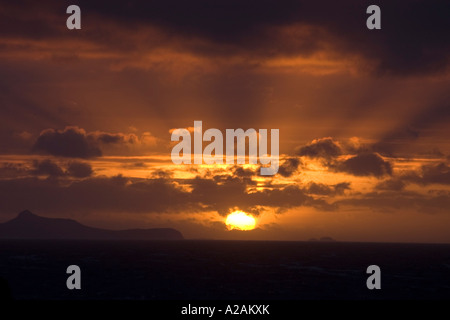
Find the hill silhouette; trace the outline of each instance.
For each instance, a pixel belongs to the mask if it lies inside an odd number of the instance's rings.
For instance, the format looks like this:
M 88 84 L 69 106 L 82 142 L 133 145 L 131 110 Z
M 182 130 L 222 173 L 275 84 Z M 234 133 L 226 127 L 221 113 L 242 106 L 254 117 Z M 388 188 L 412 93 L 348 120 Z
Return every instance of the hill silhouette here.
M 111 230 L 89 227 L 71 219 L 49 218 L 38 216 L 27 210 L 25 210 L 15 218 L 4 223 L 0 223 L 0 239 L 77 239 L 100 240 L 179 240 L 183 239 L 182 234 L 177 230 L 170 228 L 136 229 L 120 230 Z

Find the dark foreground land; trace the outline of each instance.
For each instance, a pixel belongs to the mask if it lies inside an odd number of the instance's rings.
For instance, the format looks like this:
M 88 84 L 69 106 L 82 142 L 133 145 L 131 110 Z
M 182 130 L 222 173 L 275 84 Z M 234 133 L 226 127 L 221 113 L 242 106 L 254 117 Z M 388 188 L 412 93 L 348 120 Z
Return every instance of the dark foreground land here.
M 223 299 L 242 300 L 353 299 L 450 299 L 450 245 L 296 242 L 206 241 L 142 241 L 0 240 L 0 274 L 3 296 L 9 289 L 14 299 L 118 299 L 122 300 L 161 299 L 168 300 Z M 381 268 L 381 290 L 368 290 L 366 286 L 366 268 L 374 264 Z M 78 265 L 81 269 L 81 290 L 68 290 L 66 286 L 67 277 L 66 270 L 69 265 Z

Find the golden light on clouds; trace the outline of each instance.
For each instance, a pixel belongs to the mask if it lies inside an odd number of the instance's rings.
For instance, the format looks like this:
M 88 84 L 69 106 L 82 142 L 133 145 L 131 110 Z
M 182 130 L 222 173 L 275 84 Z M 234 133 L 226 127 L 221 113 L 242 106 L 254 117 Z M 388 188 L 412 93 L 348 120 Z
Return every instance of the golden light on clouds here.
M 250 214 L 248 214 L 242 211 L 234 211 L 228 215 L 225 222 L 228 229 L 231 230 L 235 229 L 244 231 L 249 230 L 255 229 L 256 223 L 256 221 L 254 217 Z
M 367 31 L 363 21 L 354 21 L 351 16 L 365 17 L 365 8 L 352 5 L 333 5 L 333 15 L 323 11 L 323 5 L 296 2 L 291 6 L 260 5 L 254 13 L 250 7 L 235 10 L 240 23 L 230 25 L 228 11 L 190 1 L 185 9 L 212 19 L 180 18 L 169 4 L 139 3 L 124 8 L 116 3 L 106 10 L 101 6 L 84 4 L 81 12 L 90 12 L 80 31 L 67 31 L 65 8 L 50 1 L 37 4 L 27 1 L 28 11 L 13 2 L 0 4 L 0 15 L 7 24 L 0 35 L 0 69 L 8 89 L 0 90 L 2 99 L 0 141 L 0 222 L 27 208 L 42 216 L 69 217 L 93 226 L 111 228 L 174 227 L 189 239 L 246 239 L 307 240 L 311 238 L 331 237 L 341 241 L 412 241 L 449 242 L 450 200 L 450 114 L 448 106 L 450 75 L 448 31 L 442 14 L 434 16 L 437 23 L 411 26 L 424 31 L 413 37 L 399 37 L 399 32 Z M 190 163 L 175 164 L 170 152 L 181 141 L 170 141 L 175 128 L 186 128 L 191 137 L 214 127 L 225 134 L 227 129 L 255 129 L 260 140 L 260 128 L 279 129 L 279 171 L 273 176 L 261 175 L 263 152 L 258 163 L 252 164 L 247 151 L 228 164 L 223 143 L 223 163 L 193 161 L 197 153 L 191 140 Z M 421 4 L 399 16 L 398 30 L 415 20 Z M 195 132 L 195 121 L 201 121 L 204 129 Z M 201 141 L 201 153 L 212 142 Z M 255 232 L 228 232 L 232 230 L 251 230 Z M 260 212 L 254 217 L 245 212 Z

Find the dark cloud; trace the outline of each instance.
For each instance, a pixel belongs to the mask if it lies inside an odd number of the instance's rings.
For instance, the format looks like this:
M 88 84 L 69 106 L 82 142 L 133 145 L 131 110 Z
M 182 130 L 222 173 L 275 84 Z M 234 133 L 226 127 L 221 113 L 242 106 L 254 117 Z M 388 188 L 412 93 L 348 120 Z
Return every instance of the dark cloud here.
M 167 170 L 166 170 L 159 169 L 152 172 L 152 178 L 154 178 L 161 179 L 161 178 L 165 179 L 169 179 L 173 177 L 173 173 Z
M 78 178 L 85 178 L 91 176 L 93 173 L 92 167 L 89 163 L 76 161 L 70 161 L 68 164 L 67 170 L 67 174 L 73 177 Z
M 448 38 L 450 24 L 445 13 L 450 11 L 450 4 L 444 1 L 376 1 L 382 11 L 382 29 L 373 31 L 366 29 L 366 9 L 372 2 L 354 0 L 342 2 L 328 0 L 316 1 L 294 1 L 290 0 L 270 1 L 215 1 L 214 5 L 204 0 L 185 1 L 181 0 L 159 1 L 95 1 L 79 0 L 78 4 L 84 13 L 83 28 L 78 32 L 91 42 L 101 44 L 109 49 L 124 52 L 135 51 L 142 47 L 131 38 L 109 29 L 113 24 L 138 35 L 140 30 L 150 26 L 160 29 L 168 40 L 176 35 L 184 39 L 202 39 L 189 45 L 188 49 L 199 54 L 211 56 L 245 54 L 255 57 L 265 57 L 297 55 L 307 56 L 330 48 L 337 54 L 364 57 L 378 74 L 391 74 L 402 75 L 440 73 L 448 69 L 450 42 Z M 37 5 L 32 0 L 2 4 L 0 18 L 9 28 L 1 28 L 0 36 L 9 37 L 32 37 L 36 39 L 55 39 L 67 37 L 64 11 L 70 2 L 50 1 Z M 167 42 L 159 39 L 155 44 L 148 40 L 148 46 L 160 46 Z M 53 23 L 38 18 L 45 17 Z M 282 33 L 282 28 L 292 28 Z M 295 27 L 303 28 L 296 32 Z M 35 12 L 42 13 L 36 17 Z
M 392 168 L 390 162 L 384 160 L 379 154 L 373 153 L 368 153 L 364 154 L 361 154 L 350 158 L 337 164 L 336 170 L 352 174 L 356 176 L 374 176 L 379 178 L 386 175 L 392 175 Z
M 293 185 L 288 185 L 288 186 L 276 189 L 267 189 L 257 192 L 249 194 L 249 203 L 254 206 L 258 205 L 262 206 L 275 207 L 278 212 L 282 212 L 287 209 L 302 206 L 310 206 L 318 208 L 322 210 L 333 210 L 337 208 L 329 204 L 325 201 L 320 199 L 316 199 L 306 194 L 300 187 Z
M 404 175 L 403 179 L 409 181 L 424 185 L 435 184 L 450 185 L 450 167 L 445 163 L 439 163 L 435 165 L 426 165 L 422 166 L 419 172 L 414 172 Z
M 290 159 L 285 160 L 279 168 L 278 172 L 281 176 L 285 177 L 289 177 L 293 175 L 297 169 L 301 162 L 298 158 L 288 158 Z
M 150 133 L 144 133 L 140 138 L 134 134 L 114 133 L 110 133 L 97 131 L 87 133 L 84 129 L 74 126 L 69 126 L 63 130 L 47 129 L 41 132 L 32 149 L 34 152 L 48 154 L 56 156 L 76 158 L 90 158 L 102 156 L 102 152 L 101 147 L 108 148 L 120 147 L 118 149 L 125 152 L 127 147 L 139 144 L 144 148 L 155 143 L 155 139 Z M 119 149 L 124 146 L 125 149 Z
M 305 156 L 313 158 L 323 158 L 329 160 L 338 156 L 342 154 L 342 151 L 339 145 L 330 137 L 318 139 L 312 141 L 312 142 L 305 146 L 301 147 L 297 149 L 296 154 L 300 156 Z
M 333 186 L 335 191 L 335 194 L 338 195 L 343 195 L 346 190 L 350 190 L 352 188 L 350 187 L 351 183 L 349 182 L 341 182 L 343 183 L 339 183 Z
M 405 182 L 398 178 L 392 178 L 394 179 L 389 179 L 381 182 L 376 185 L 375 188 L 375 189 L 380 190 L 385 190 L 398 191 L 403 190 L 406 185 Z
M 89 158 L 101 156 L 103 154 L 95 140 L 88 139 L 86 131 L 77 127 L 67 127 L 63 130 L 48 129 L 43 131 L 38 138 L 33 148 L 34 152 L 50 154 L 56 156 L 79 158 Z
M 450 184 L 450 168 L 447 164 L 443 163 L 440 163 L 434 166 L 423 166 L 422 169 L 422 182 L 427 183 Z
M 233 175 L 237 177 L 244 178 L 251 178 L 256 175 L 255 171 L 254 171 L 250 169 L 246 169 L 240 166 L 236 166 L 233 170 Z
M 89 139 L 95 140 L 97 143 L 109 145 L 107 144 L 120 144 L 118 143 L 133 144 L 139 142 L 139 137 L 134 134 L 115 133 L 99 132 L 92 132 L 87 135 Z M 149 137 L 152 135 L 145 133 L 142 138 Z
M 76 161 L 71 161 L 63 164 L 55 162 L 50 159 L 46 159 L 42 160 L 33 160 L 31 164 L 19 163 L 5 163 L 0 166 L 0 178 L 21 178 L 38 176 L 43 177 L 59 178 L 62 179 L 71 177 L 78 178 L 85 178 L 91 176 L 93 173 L 92 167 L 89 163 Z
M 351 183 L 345 182 L 330 186 L 320 183 L 310 182 L 304 190 L 309 194 L 323 195 L 326 196 L 342 195 L 345 191 L 350 189 L 350 184 Z
M 348 198 L 335 202 L 336 205 L 343 206 L 348 206 L 365 207 L 373 211 L 380 210 L 384 211 L 401 210 L 416 210 L 417 212 L 428 213 L 433 213 L 442 212 L 447 213 L 450 208 L 450 193 L 446 192 L 442 192 L 426 194 L 422 194 L 410 191 L 384 191 L 380 192 L 372 192 L 353 198 Z
M 320 183 L 315 183 L 313 182 L 309 184 L 306 189 L 307 193 L 321 195 L 330 195 L 333 191 L 334 190 L 330 187 L 324 184 Z
M 309 206 L 318 208 L 322 210 L 333 210 L 337 207 L 328 203 L 322 199 L 316 199 L 299 187 L 294 185 L 282 186 L 275 186 L 261 190 L 248 191 L 255 183 L 248 177 L 240 177 L 233 175 L 217 175 L 206 178 L 202 177 L 182 181 L 173 179 L 166 175 L 155 176 L 149 179 L 132 179 L 120 175 L 108 178 L 99 176 L 86 177 L 90 168 L 84 163 L 68 162 L 68 170 L 64 173 L 59 166 L 49 160 L 45 160 L 35 164 L 41 171 L 43 175 L 54 177 L 61 175 L 59 179 L 43 179 L 30 176 L 21 178 L 0 180 L 0 212 L 15 212 L 25 207 L 35 210 L 56 213 L 76 214 L 80 212 L 103 213 L 129 213 L 215 211 L 222 215 L 226 215 L 232 210 L 236 208 L 256 214 L 268 208 L 280 213 L 290 208 L 301 206 Z M 69 176 L 85 177 L 83 180 L 62 179 Z M 335 192 L 341 187 L 335 186 Z
M 382 30 L 368 31 L 365 24 L 367 18 L 366 9 L 372 3 L 367 1 L 348 1 L 344 2 L 326 1 L 298 1 L 284 0 L 275 2 L 269 1 L 245 2 L 239 1 L 219 1 L 210 6 L 205 0 L 187 1 L 134 1 L 126 7 L 122 4 L 103 1 L 82 3 L 88 8 L 105 17 L 109 17 L 130 25 L 150 23 L 170 32 L 178 32 L 187 37 L 197 36 L 216 43 L 225 44 L 237 51 L 246 50 L 258 55 L 309 55 L 322 49 L 324 42 L 330 44 L 335 50 L 344 54 L 358 54 L 370 61 L 375 61 L 378 73 L 409 74 L 437 73 L 448 68 L 450 43 L 448 37 L 450 26 L 447 16 L 442 12 L 450 12 L 450 4 L 442 1 L 376 1 L 382 11 Z M 289 37 L 281 37 L 275 32 L 270 32 L 275 28 L 292 25 L 305 25 L 315 27 L 316 31 L 295 36 L 295 32 Z M 203 49 L 204 54 L 217 54 L 217 51 Z
M 282 212 L 287 209 L 299 206 L 311 206 L 326 210 L 334 210 L 335 207 L 320 199 L 316 199 L 308 194 L 301 188 L 295 185 L 290 185 L 281 187 L 267 188 L 261 191 L 248 192 L 247 187 L 250 185 L 249 180 L 228 176 L 216 176 L 212 179 L 207 179 L 198 177 L 191 181 L 192 191 L 192 199 L 197 202 L 207 205 L 211 210 L 215 210 L 221 214 L 226 215 L 235 207 L 258 215 L 260 208 L 265 207 L 275 208 L 277 212 Z
M 198 177 L 192 180 L 190 184 L 192 188 L 192 199 L 196 202 L 202 203 L 209 206 L 212 210 L 216 210 L 222 214 L 226 215 L 231 207 L 240 206 L 242 207 L 245 202 L 247 195 L 246 188 L 247 190 L 247 184 L 245 180 L 234 177 L 226 176 L 216 176 L 212 179 L 207 179 Z
M 99 141 L 107 144 L 112 143 L 116 143 L 120 142 L 121 138 L 121 136 L 117 134 L 100 133 L 99 135 L 98 133 L 98 139 Z
M 34 168 L 31 172 L 31 174 L 41 176 L 41 175 L 55 177 L 60 177 L 65 175 L 64 171 L 62 169 L 59 165 L 52 161 L 48 159 L 42 161 L 34 160 L 33 163 Z
M 135 162 L 128 164 L 124 164 L 123 167 L 126 168 L 140 168 L 144 169 L 148 167 L 146 163 L 142 162 Z
M 400 128 L 394 130 L 387 133 L 378 141 L 369 147 L 372 151 L 383 155 L 392 157 L 397 155 L 408 145 L 419 138 L 419 131 L 410 127 Z
M 68 185 L 56 179 L 46 179 L 30 178 L 6 180 L 0 180 L 0 212 L 19 212 L 20 208 L 26 207 L 39 212 L 48 212 L 54 214 L 77 214 L 81 212 L 102 213 L 122 213 L 163 212 L 189 212 L 191 204 L 188 200 L 189 194 L 163 179 L 152 179 L 133 182 L 123 176 L 117 176 L 112 178 L 100 177 L 95 177 L 73 182 Z
M 6 162 L 8 163 L 3 163 L 0 167 L 0 178 L 8 178 L 6 179 L 12 178 L 16 178 L 24 176 L 27 176 L 29 173 L 29 168 L 23 164 L 21 163 L 12 163 Z
M 443 191 L 425 194 L 400 190 L 387 190 L 358 195 L 331 203 L 310 195 L 327 196 L 340 195 L 351 187 L 347 182 L 329 186 L 313 183 L 304 188 L 294 185 L 266 189 L 248 193 L 246 182 L 235 177 L 218 176 L 208 179 L 198 177 L 186 182 L 192 190 L 182 189 L 172 180 L 167 178 L 131 179 L 120 175 L 111 178 L 101 177 L 92 177 L 70 183 L 56 179 L 39 179 L 34 177 L 0 180 L 0 212 L 5 213 L 17 212 L 24 207 L 52 214 L 76 214 L 81 212 L 116 213 L 184 212 L 216 211 L 223 215 L 236 208 L 257 214 L 266 207 L 280 213 L 290 208 L 305 206 L 313 207 L 322 210 L 335 210 L 338 206 L 345 205 L 370 208 L 372 210 L 386 210 L 411 208 L 425 212 L 444 211 L 450 209 L 450 200 L 449 193 Z

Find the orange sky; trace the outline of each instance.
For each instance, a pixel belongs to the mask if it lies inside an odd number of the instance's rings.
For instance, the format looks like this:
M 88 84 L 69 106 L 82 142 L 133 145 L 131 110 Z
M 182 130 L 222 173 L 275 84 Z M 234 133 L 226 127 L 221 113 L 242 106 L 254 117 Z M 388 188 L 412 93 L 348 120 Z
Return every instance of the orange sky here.
M 399 4 L 383 4 L 383 30 L 369 31 L 365 26 L 365 6 L 357 0 L 340 5 L 330 1 L 317 4 L 302 1 L 246 4 L 236 1 L 214 3 L 171 1 L 131 1 L 127 5 L 99 1 L 78 3 L 82 10 L 82 29 L 70 31 L 65 28 L 65 3 L 47 1 L 43 4 L 25 1 L 31 10 L 23 11 L 16 3 L 0 4 L 0 20 L 5 23 L 0 32 L 0 98 L 0 222 L 8 220 L 24 209 L 49 217 L 70 217 L 88 225 L 111 228 L 168 226 L 177 228 L 188 238 L 304 240 L 326 236 L 345 241 L 450 242 L 450 113 L 449 30 L 448 19 L 439 14 L 449 8 L 438 2 L 416 2 L 405 9 Z M 203 120 L 203 129 L 280 129 L 280 170 L 276 176 L 260 177 L 258 166 L 174 165 L 170 158 L 170 132 L 175 128 L 191 128 L 195 120 Z M 226 215 L 234 210 L 244 210 L 257 218 L 257 229 L 243 232 L 229 231 L 224 224 Z M 420 15 L 436 23 L 423 25 Z

